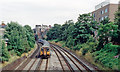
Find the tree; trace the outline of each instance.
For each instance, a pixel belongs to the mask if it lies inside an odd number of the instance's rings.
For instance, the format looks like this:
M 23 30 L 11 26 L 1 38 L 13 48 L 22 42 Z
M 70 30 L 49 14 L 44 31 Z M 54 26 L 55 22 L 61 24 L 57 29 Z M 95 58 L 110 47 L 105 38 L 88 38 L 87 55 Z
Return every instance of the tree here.
M 27 52 L 31 49 L 29 48 L 34 46 L 34 38 L 33 33 L 30 27 L 28 26 L 23 27 L 16 22 L 11 22 L 7 24 L 6 31 L 4 37 L 8 39 L 8 46 L 7 44 L 8 51 L 14 50 L 15 52 L 15 54 L 16 52 L 18 56 L 19 54 L 19 57 L 22 53 Z
M 74 24 L 73 20 L 69 20 L 65 22 L 66 23 L 62 25 L 60 29 L 61 31 L 60 41 L 61 40 L 66 41 L 72 30 L 71 31 L 69 27 L 74 25 Z
M 71 48 L 75 45 L 73 37 L 72 32 L 74 29 L 74 24 L 73 20 L 69 20 L 68 23 L 69 24 L 68 28 L 64 31 L 64 35 L 65 43 L 67 47 Z
M 102 47 L 103 48 L 104 45 L 110 42 L 111 42 L 111 38 L 114 37 L 118 36 L 117 35 L 117 30 L 118 26 L 117 25 L 113 25 L 115 24 L 111 22 L 112 23 L 103 24 L 105 25 L 101 24 L 98 31 L 99 41 L 99 46 L 98 44 L 99 49 L 98 49 L 99 51 Z
M 12 50 L 13 50 L 19 55 L 21 55 L 24 51 L 25 50 L 23 45 L 21 44 L 24 42 L 22 42 L 24 38 L 23 36 L 23 32 L 22 25 L 21 27 L 18 23 L 14 22 L 11 22 L 7 24 L 9 26 L 6 27 L 6 31 L 4 37 L 8 39 L 8 46 L 7 47 L 9 51 Z
M 10 56 L 7 48 L 5 45 L 5 42 L 0 39 L 0 42 L 2 46 L 0 46 L 0 50 L 1 52 L 0 53 L 2 53 L 0 57 L 0 62 L 3 61 L 1 62 L 8 61 L 9 61 Z
M 55 24 L 54 23 L 54 27 L 51 28 L 47 33 L 47 40 L 49 40 L 56 39 L 60 37 L 60 32 L 61 34 L 60 29 L 61 25 Z
M 94 32 L 97 27 L 97 22 L 95 21 L 93 21 L 93 17 L 91 16 L 89 15 L 91 14 L 83 14 L 78 17 L 78 21 L 76 22 L 74 27 L 75 27 L 72 34 L 73 34 L 73 37 L 75 40 L 76 45 L 78 43 L 84 43 L 88 41 L 86 40 L 88 40 L 90 35 L 94 35 Z
M 27 40 L 30 47 L 33 48 L 35 43 L 35 39 L 33 33 L 33 31 L 29 25 L 25 25 L 24 27 L 26 32 L 25 35 L 27 36 Z
M 106 18 L 99 23 L 102 23 L 103 25 L 109 23 L 110 23 L 110 19 L 108 17 Z
M 115 37 L 113 37 L 113 41 L 118 42 L 120 45 L 120 40 L 119 42 L 120 38 L 120 6 L 119 4 L 118 10 L 115 14 L 115 21 L 114 21 L 117 26 L 118 24 L 118 30 L 117 31 L 118 35 L 115 39 Z

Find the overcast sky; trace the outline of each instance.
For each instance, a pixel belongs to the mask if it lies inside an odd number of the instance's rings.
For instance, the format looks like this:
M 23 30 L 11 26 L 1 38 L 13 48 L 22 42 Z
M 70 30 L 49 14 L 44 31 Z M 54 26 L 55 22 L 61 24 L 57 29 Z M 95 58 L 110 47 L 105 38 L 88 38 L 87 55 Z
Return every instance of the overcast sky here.
M 96 5 L 106 0 L 0 0 L 0 24 L 2 20 L 3 21 L 6 23 L 12 21 L 13 21 L 17 22 L 23 26 L 27 24 L 31 26 L 33 29 L 35 26 L 36 25 L 44 24 L 47 25 L 54 25 L 56 23 L 60 24 L 64 24 L 65 21 L 68 20 L 72 19 L 75 23 L 77 20 L 77 16 L 78 18 L 79 14 L 87 13 L 91 12 L 95 10 L 95 5 Z M 115 1 L 117 0 L 113 0 Z

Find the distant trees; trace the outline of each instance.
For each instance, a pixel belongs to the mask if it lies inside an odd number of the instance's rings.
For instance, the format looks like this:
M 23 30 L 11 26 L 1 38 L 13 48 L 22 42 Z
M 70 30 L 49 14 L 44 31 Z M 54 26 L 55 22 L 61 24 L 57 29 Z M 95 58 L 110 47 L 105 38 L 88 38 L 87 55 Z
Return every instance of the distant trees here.
M 59 38 L 60 36 L 61 31 L 60 30 L 61 25 L 57 24 L 54 24 L 54 27 L 48 31 L 50 32 L 47 33 L 47 39 L 50 40 Z
M 56 24 L 55 24 L 53 28 L 49 30 L 49 33 L 48 31 L 47 36 L 48 40 L 53 39 L 59 39 L 57 40 L 61 41 L 59 40 L 66 41 L 66 45 L 68 46 L 71 45 L 69 46 L 73 45 L 77 45 L 78 44 L 87 42 L 87 40 L 88 40 L 90 35 L 93 35 L 94 37 L 94 31 L 97 30 L 97 25 L 99 24 L 95 21 L 93 21 L 93 17 L 91 16 L 89 15 L 91 14 L 83 14 L 78 17 L 78 21 L 75 23 L 71 20 L 65 22 L 65 24 L 61 25 L 63 26 Z

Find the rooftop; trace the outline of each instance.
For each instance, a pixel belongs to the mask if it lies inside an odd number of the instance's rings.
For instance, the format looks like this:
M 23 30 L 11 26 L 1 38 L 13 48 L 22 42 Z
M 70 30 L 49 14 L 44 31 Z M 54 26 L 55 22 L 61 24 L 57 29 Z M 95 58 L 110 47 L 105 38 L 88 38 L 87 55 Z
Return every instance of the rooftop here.
M 119 2 L 120 0 L 105 0 L 105 1 L 95 6 L 95 10 L 99 9 L 109 4 L 119 4 Z

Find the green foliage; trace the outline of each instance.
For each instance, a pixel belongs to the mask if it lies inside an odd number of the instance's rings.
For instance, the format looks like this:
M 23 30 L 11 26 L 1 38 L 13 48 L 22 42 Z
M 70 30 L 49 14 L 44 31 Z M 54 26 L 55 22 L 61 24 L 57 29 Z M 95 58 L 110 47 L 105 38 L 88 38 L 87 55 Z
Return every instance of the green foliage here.
M 114 58 L 114 56 L 118 55 L 120 50 L 120 46 L 116 45 L 111 45 L 113 44 L 109 43 L 105 45 L 104 48 L 103 48 L 99 51 L 94 52 L 93 55 L 95 58 L 96 63 L 97 62 L 100 62 L 103 66 L 108 67 L 112 69 L 117 69 L 118 71 L 118 68 L 115 68 L 118 67 L 119 63 L 117 62 L 119 62 L 119 58 Z M 114 66 L 115 66 L 116 67 L 114 67 Z
M 73 48 L 74 44 L 75 46 L 75 41 L 72 36 L 69 36 L 66 41 L 65 44 L 67 47 L 72 48 Z
M 26 25 L 24 26 L 26 33 L 25 35 L 27 36 L 27 40 L 30 47 L 33 48 L 35 43 L 34 34 L 33 36 L 33 31 L 29 25 Z
M 60 28 L 61 25 L 55 24 L 54 23 L 54 27 L 50 29 L 47 33 L 47 40 L 51 40 L 56 39 L 60 37 L 60 31 L 61 33 Z
M 108 18 L 106 18 L 99 23 L 102 23 L 104 25 L 108 23 L 110 23 L 110 19 Z
M 79 50 L 83 47 L 79 44 L 75 46 L 74 45 L 73 50 Z
M 73 20 L 68 20 L 70 21 L 66 21 L 65 24 L 64 23 L 61 27 L 61 35 L 59 39 L 65 41 L 66 41 L 69 36 L 70 36 L 72 31 L 74 28 L 74 24 Z
M 120 43 L 119 39 L 120 41 L 120 7 L 119 5 L 118 10 L 115 14 L 115 21 L 114 21 L 117 26 L 118 24 L 118 30 L 117 31 L 118 37 L 116 38 L 117 37 L 113 37 L 113 41 Z
M 86 45 L 89 45 L 89 52 L 93 53 L 94 52 L 97 50 L 98 49 L 96 49 L 98 45 L 98 41 L 96 40 L 91 36 L 90 35 L 88 42 L 87 40 Z
M 56 42 L 60 41 L 64 41 L 66 46 L 71 49 L 75 50 L 79 50 L 82 51 L 82 55 L 84 55 L 88 52 L 92 53 L 94 58 L 95 58 L 95 62 L 100 62 L 103 66 L 108 67 L 112 69 L 116 69 L 119 70 L 117 68 L 119 64 L 118 63 L 120 60 L 120 59 L 116 58 L 114 58 L 115 55 L 119 55 L 120 53 L 120 46 L 114 45 L 111 44 L 115 42 L 120 42 L 119 39 L 120 41 L 120 6 L 119 8 L 115 15 L 115 21 L 114 23 L 109 21 L 109 18 L 104 19 L 104 20 L 99 23 L 98 24 L 95 20 L 94 22 L 92 15 L 91 17 L 90 14 L 85 14 L 79 15 L 78 20 L 75 24 L 72 20 L 70 20 L 65 22 L 65 24 L 61 25 L 63 26 L 56 24 L 48 31 L 47 36 L 47 40 L 52 40 L 56 39 L 55 43 Z M 97 35 L 93 33 L 96 32 L 97 34 Z
M 33 47 L 34 47 L 35 42 L 33 34 L 33 32 L 30 26 L 27 25 L 23 27 L 17 23 L 15 22 L 11 22 L 7 24 L 6 31 L 4 37 L 8 39 L 8 46 L 7 44 L 8 51 L 14 50 L 15 54 L 16 52 L 19 57 L 22 53 L 27 52 L 32 49 L 30 48 Z
M 84 55 L 88 52 L 88 48 L 83 48 L 82 51 L 82 55 Z
M 57 39 L 55 40 L 56 44 L 59 40 Z
M 116 55 L 120 54 L 120 46 L 118 45 L 112 45 L 112 43 L 109 43 L 105 45 L 103 49 L 108 52 L 114 52 L 115 56 Z
M 101 50 L 99 49 L 101 48 L 106 44 L 109 42 L 111 42 L 112 38 L 111 40 L 112 37 L 117 37 L 118 35 L 117 34 L 117 30 L 118 26 L 117 25 L 113 25 L 115 24 L 111 22 L 112 23 L 108 23 L 104 25 L 102 24 L 101 24 L 98 31 L 99 40 L 99 44 L 98 48 L 100 48 L 97 50 Z
M 5 61 L 9 61 L 10 56 L 7 48 L 5 45 L 5 42 L 0 39 L 1 45 L 2 45 L 0 49 L 2 54 L 1 54 L 0 58 L 0 62 L 3 61 L 1 62 Z
M 78 21 L 76 22 L 74 27 L 75 27 L 72 34 L 73 34 L 73 36 L 77 43 L 86 43 L 89 38 L 90 35 L 94 35 L 94 33 L 93 33 L 97 28 L 97 22 L 93 21 L 93 17 L 91 16 L 89 15 L 91 14 L 83 14 L 78 17 Z M 95 25 L 96 25 L 96 26 L 95 27 Z
M 72 32 L 74 29 L 74 22 L 71 20 L 69 20 L 68 23 L 69 24 L 68 28 L 64 31 L 64 35 L 66 39 L 63 39 L 66 41 L 65 44 L 67 47 L 72 48 L 73 48 L 73 47 L 75 44 L 75 39 L 73 39 L 73 35 Z

